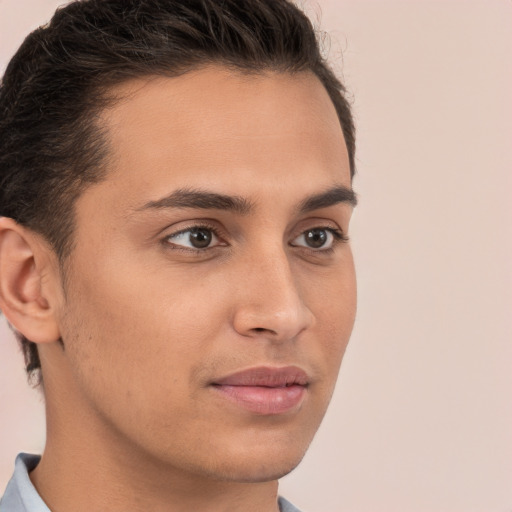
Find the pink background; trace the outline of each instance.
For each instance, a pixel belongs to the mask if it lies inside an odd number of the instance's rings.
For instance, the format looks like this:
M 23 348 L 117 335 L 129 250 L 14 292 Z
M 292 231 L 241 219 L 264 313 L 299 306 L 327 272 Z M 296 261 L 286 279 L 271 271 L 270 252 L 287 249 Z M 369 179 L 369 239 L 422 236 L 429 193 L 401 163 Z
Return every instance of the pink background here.
M 281 492 L 307 512 L 503 512 L 512 510 L 512 96 L 512 2 L 507 0 L 420 0 L 414 1 L 322 0 L 305 2 L 307 10 L 332 35 L 329 54 L 354 95 L 358 134 L 358 175 L 354 183 L 361 199 L 353 223 L 352 237 L 357 262 L 360 300 L 356 327 L 344 361 L 339 384 L 328 415 L 302 465 L 282 482 Z M 12 335 L 0 319 L 0 493 L 7 483 L 17 451 L 40 452 L 44 444 L 43 406 L 38 393 L 26 386 L 21 358 Z M 59 0 L 0 0 L 0 70 L 29 31 L 47 20 Z

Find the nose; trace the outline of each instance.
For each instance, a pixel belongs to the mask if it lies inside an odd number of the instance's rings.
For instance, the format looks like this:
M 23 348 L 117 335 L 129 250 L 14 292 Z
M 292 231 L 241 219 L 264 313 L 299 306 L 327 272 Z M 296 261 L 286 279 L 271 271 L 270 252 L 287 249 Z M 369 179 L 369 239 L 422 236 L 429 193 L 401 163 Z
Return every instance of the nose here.
M 240 335 L 256 338 L 266 338 L 276 342 L 292 340 L 314 324 L 314 315 L 305 303 L 298 282 L 298 276 L 295 277 L 284 250 L 279 254 L 261 255 L 257 262 L 253 261 L 242 272 L 242 277 L 236 300 L 236 305 L 233 323 L 235 329 Z

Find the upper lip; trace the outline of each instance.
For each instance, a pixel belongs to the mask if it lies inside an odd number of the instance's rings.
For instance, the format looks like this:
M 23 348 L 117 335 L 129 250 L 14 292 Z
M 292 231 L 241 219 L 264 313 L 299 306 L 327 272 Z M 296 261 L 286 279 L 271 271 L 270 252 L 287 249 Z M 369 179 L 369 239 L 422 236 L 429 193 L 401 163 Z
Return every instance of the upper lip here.
M 309 382 L 309 378 L 306 372 L 300 368 L 295 366 L 288 366 L 286 367 L 256 367 L 240 371 L 221 378 L 214 381 L 212 385 L 239 386 L 285 387 L 295 385 L 307 386 Z

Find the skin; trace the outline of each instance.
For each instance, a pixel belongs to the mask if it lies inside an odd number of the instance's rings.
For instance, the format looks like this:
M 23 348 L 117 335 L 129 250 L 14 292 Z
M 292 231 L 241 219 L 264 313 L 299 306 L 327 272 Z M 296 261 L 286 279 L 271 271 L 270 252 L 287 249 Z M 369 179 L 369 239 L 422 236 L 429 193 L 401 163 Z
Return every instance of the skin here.
M 88 188 L 76 203 L 76 231 L 64 281 L 54 254 L 38 236 L 6 219 L 0 219 L 0 253 L 4 259 L 1 306 L 11 323 L 28 337 L 38 342 L 44 377 L 47 414 L 47 444 L 41 462 L 29 476 L 52 512 L 76 511 L 276 511 L 277 480 L 299 464 L 326 411 L 354 321 L 356 305 L 355 275 L 350 243 L 335 240 L 330 231 L 347 235 L 353 205 L 345 201 L 301 213 L 297 209 L 306 199 L 337 186 L 351 187 L 347 150 L 334 107 L 319 80 L 310 73 L 245 75 L 214 66 L 173 78 L 156 77 L 126 82 L 113 91 L 123 99 L 103 114 L 111 148 L 107 179 Z M 256 366 L 277 367 L 295 365 L 309 374 L 309 384 L 300 405 L 280 415 L 252 413 L 218 395 L 210 384 L 221 377 Z M 236 212 L 215 208 L 151 208 L 149 204 L 182 189 L 199 190 L 244 198 L 251 211 Z M 188 228 L 204 226 L 217 232 L 208 248 L 192 250 Z M 309 248 L 304 234 L 320 227 L 328 241 L 323 248 Z M 61 336 L 65 351 L 55 340 Z

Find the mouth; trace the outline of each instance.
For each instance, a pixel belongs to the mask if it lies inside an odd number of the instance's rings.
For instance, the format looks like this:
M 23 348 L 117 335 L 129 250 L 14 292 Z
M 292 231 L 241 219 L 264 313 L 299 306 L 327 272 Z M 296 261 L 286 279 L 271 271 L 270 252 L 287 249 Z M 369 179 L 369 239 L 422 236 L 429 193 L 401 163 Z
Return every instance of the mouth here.
M 233 404 L 250 412 L 262 415 L 276 415 L 299 410 L 305 398 L 309 384 L 309 377 L 302 369 L 292 366 L 279 368 L 259 367 L 241 371 L 219 379 L 212 383 L 211 387 L 223 397 Z

